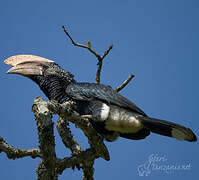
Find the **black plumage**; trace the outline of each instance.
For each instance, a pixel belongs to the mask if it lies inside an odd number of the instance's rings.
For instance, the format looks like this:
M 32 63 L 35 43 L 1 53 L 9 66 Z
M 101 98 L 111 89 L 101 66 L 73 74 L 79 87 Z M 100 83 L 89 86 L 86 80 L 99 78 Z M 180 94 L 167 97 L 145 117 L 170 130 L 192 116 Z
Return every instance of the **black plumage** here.
M 126 109 L 128 109 L 136 113 L 138 113 L 144 116 L 146 116 L 146 114 L 139 108 L 133 103 L 124 97 L 119 94 L 109 86 L 103 85 L 104 84 L 86 83 L 72 83 L 68 85 L 65 91 L 67 95 L 68 96 L 72 98 L 72 99 L 86 101 L 96 101 L 96 100 L 104 102 L 104 103 L 116 105 Z
M 9 73 L 20 74 L 29 78 L 36 82 L 48 98 L 56 100 L 61 103 L 71 100 L 76 103 L 75 109 L 80 115 L 89 117 L 90 121 L 97 132 L 107 140 L 112 141 L 116 140 L 118 136 L 125 138 L 137 140 L 139 139 L 143 139 L 152 132 L 166 136 L 173 137 L 179 140 L 196 141 L 197 139 L 194 133 L 190 129 L 177 124 L 149 117 L 139 108 L 133 103 L 118 93 L 109 86 L 92 83 L 79 83 L 75 81 L 72 74 L 64 70 L 58 65 L 50 60 L 40 59 L 36 56 L 32 56 L 28 59 L 26 54 L 27 61 L 20 56 L 20 58 L 16 56 L 10 58 L 5 61 L 6 64 L 13 66 L 8 72 Z

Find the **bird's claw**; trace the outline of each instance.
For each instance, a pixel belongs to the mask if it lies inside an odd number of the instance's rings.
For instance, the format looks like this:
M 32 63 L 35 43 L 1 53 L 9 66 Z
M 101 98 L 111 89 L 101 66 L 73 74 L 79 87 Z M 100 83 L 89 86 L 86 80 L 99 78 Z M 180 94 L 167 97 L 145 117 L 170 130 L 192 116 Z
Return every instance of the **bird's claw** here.
M 92 115 L 81 115 L 82 118 L 92 119 L 93 118 Z

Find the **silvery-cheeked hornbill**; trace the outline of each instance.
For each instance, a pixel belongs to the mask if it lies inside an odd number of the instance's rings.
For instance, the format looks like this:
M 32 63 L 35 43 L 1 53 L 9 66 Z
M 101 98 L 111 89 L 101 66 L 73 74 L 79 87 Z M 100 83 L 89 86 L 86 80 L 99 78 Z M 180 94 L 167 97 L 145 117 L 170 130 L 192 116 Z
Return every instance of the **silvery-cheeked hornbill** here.
M 16 55 L 18 56 L 13 56 L 5 60 L 5 63 L 13 67 L 7 71 L 8 74 L 19 74 L 29 78 L 38 84 L 41 89 L 50 100 L 55 100 L 61 103 L 71 100 L 75 102 L 75 110 L 84 117 L 88 117 L 91 123 L 98 133 L 108 141 L 113 141 L 120 137 L 136 140 L 143 139 L 152 132 L 158 134 L 175 138 L 179 140 L 184 140 L 192 142 L 197 140 L 197 138 L 191 129 L 182 126 L 175 123 L 170 122 L 149 117 L 139 108 L 133 103 L 118 93 L 109 86 L 92 83 L 79 83 L 74 80 L 74 76 L 70 73 L 62 69 L 61 67 L 51 60 L 36 56 L 30 55 Z

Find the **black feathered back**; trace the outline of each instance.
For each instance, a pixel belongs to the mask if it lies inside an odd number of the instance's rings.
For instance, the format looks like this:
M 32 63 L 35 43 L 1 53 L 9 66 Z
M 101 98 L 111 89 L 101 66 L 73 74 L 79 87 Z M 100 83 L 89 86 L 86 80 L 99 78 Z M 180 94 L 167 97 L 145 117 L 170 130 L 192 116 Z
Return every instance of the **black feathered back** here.
M 109 86 L 101 85 L 103 84 L 87 83 L 72 83 L 68 85 L 65 91 L 67 95 L 73 99 L 83 101 L 88 101 L 99 100 L 104 102 L 108 104 L 111 104 L 119 106 L 137 113 L 143 115 L 143 116 L 147 116 L 144 112 L 133 103 L 118 93 Z

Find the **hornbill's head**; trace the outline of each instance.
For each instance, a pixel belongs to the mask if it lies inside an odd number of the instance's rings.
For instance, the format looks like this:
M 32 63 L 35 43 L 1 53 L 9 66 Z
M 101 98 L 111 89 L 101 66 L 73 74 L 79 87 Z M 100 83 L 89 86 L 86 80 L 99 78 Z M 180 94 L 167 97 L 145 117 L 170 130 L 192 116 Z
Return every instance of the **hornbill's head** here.
M 46 94 L 49 99 L 57 99 L 57 97 L 66 86 L 72 82 L 75 82 L 74 78 L 73 80 L 73 75 L 68 72 L 64 70 L 58 65 L 53 61 L 48 59 L 37 56 L 31 55 L 16 55 L 18 56 L 14 56 L 10 57 L 3 62 L 13 67 L 6 72 L 9 74 L 18 74 L 29 78 L 38 84 L 43 92 Z

